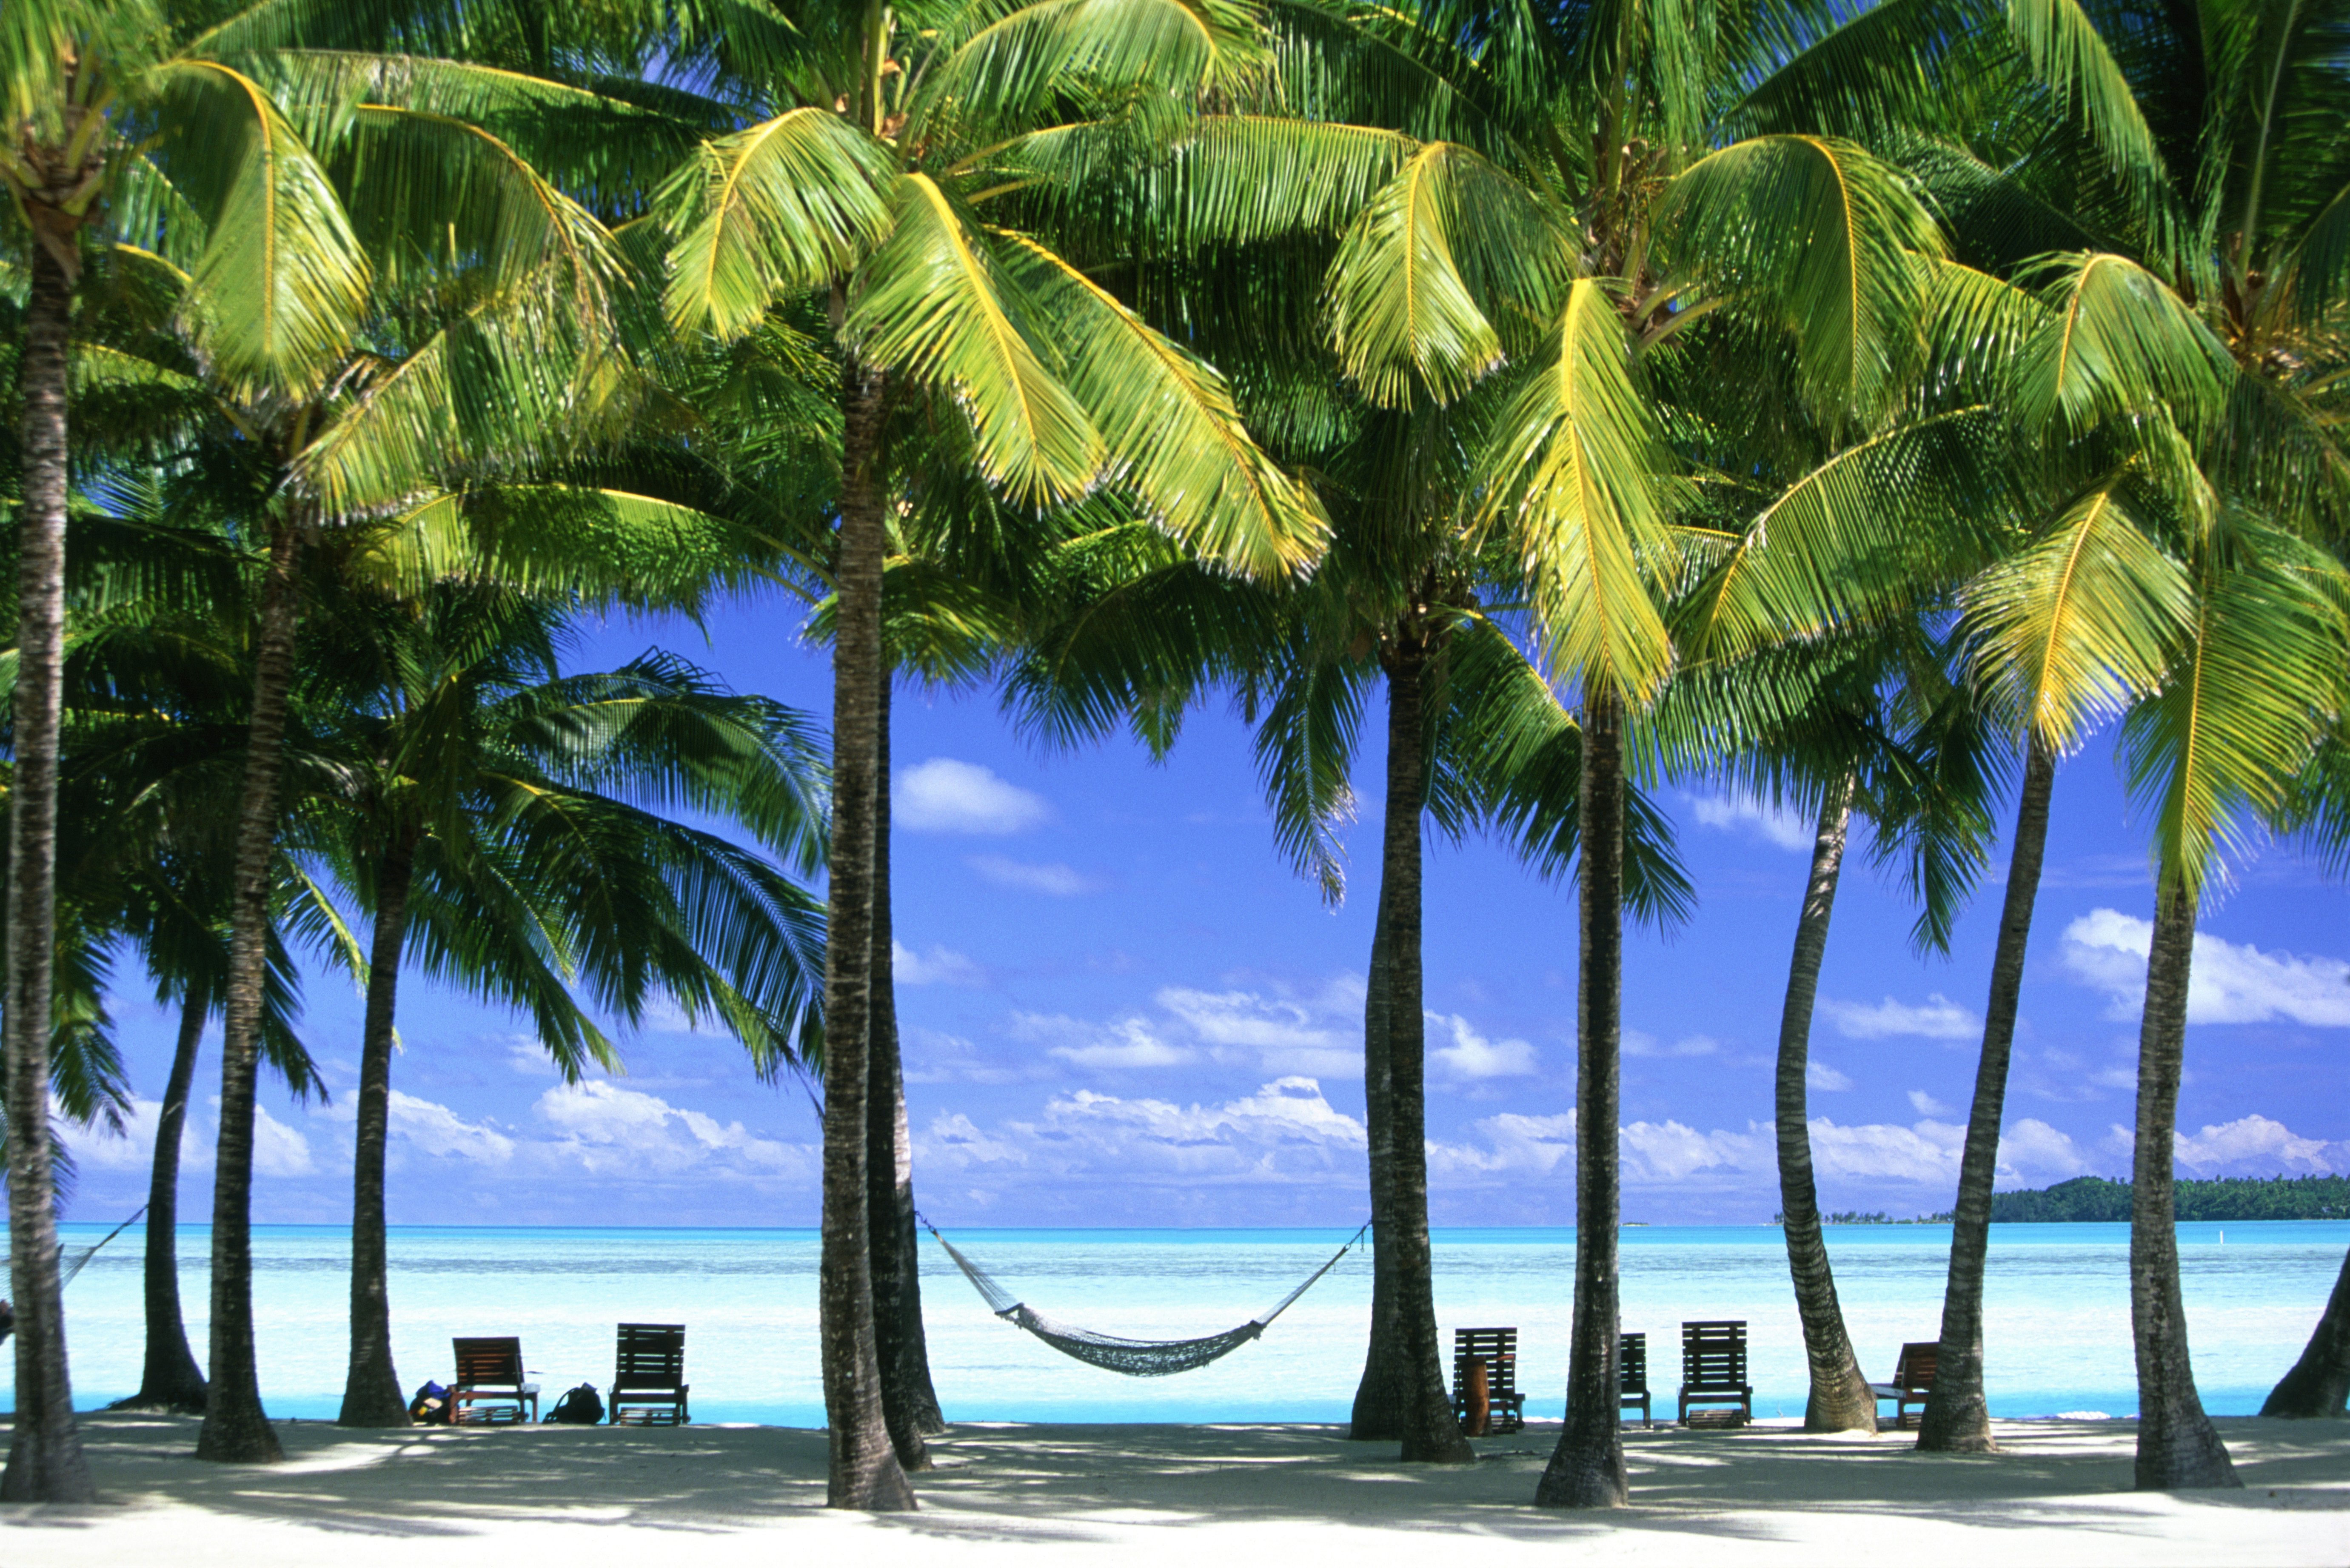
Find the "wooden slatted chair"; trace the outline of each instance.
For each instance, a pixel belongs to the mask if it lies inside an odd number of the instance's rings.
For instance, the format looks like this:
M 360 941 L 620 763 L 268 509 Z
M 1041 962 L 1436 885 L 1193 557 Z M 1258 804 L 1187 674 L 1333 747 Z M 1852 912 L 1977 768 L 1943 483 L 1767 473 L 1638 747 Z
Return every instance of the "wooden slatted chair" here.
M 452 1338 L 456 1370 L 450 1395 L 451 1420 L 463 1424 L 505 1424 L 537 1419 L 539 1384 L 527 1380 L 518 1337 Z
M 1638 1407 L 1645 1428 L 1653 1428 L 1648 1378 L 1646 1336 L 1644 1333 L 1625 1333 L 1619 1338 L 1619 1420 L 1623 1410 Z
M 1517 1331 L 1514 1327 L 1456 1329 L 1453 1388 L 1455 1415 L 1462 1419 L 1464 1434 L 1471 1436 L 1514 1432 L 1522 1428 L 1524 1395 L 1514 1387 Z M 1481 1366 L 1484 1374 L 1487 1409 L 1482 1422 L 1473 1421 L 1472 1386 L 1476 1378 L 1472 1368 Z
M 618 1325 L 616 1368 L 608 1401 L 610 1424 L 681 1425 L 689 1423 L 688 1386 L 684 1379 L 684 1324 L 621 1324 Z
M 1903 1345 L 1892 1379 L 1888 1383 L 1869 1385 L 1877 1401 L 1890 1399 L 1896 1402 L 1895 1429 L 1914 1429 L 1921 1419 L 1923 1407 L 1936 1377 L 1939 1360 L 1939 1342 L 1915 1342 Z M 1915 1415 L 1908 1408 L 1913 1403 L 1919 1407 Z
M 1747 1324 L 1742 1321 L 1685 1322 L 1682 1325 L 1683 1372 L 1679 1400 L 1679 1421 L 1684 1426 L 1742 1426 L 1752 1420 L 1752 1389 L 1747 1377 Z M 1692 1419 L 1692 1406 L 1710 1407 L 1698 1414 L 1701 1418 Z

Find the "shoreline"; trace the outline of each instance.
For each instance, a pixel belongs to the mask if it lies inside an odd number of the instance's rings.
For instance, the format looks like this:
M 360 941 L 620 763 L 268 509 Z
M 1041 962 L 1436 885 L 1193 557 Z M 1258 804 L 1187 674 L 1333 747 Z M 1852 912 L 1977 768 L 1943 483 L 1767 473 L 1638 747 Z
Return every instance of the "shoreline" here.
M 1815 1564 L 1825 1557 L 1897 1552 L 1907 1563 L 1977 1562 L 1993 1552 L 2015 1563 L 2337 1564 L 2350 1557 L 2350 1422 L 2220 1421 L 2247 1490 L 2171 1495 L 2130 1492 L 2134 1422 L 1994 1422 L 2003 1452 L 1991 1456 L 1917 1456 L 1909 1433 L 1813 1436 L 1777 1423 L 1735 1431 L 1626 1430 L 1634 1506 L 1604 1513 L 1562 1513 L 1530 1506 L 1556 1424 L 1477 1441 L 1481 1462 L 1465 1467 L 1402 1466 L 1388 1444 L 1352 1444 L 1334 1426 L 962 1424 L 933 1446 L 938 1468 L 914 1477 L 921 1511 L 888 1517 L 823 1510 L 823 1434 L 777 1427 L 440 1428 L 356 1433 L 310 1420 L 280 1424 L 287 1463 L 250 1469 L 194 1461 L 195 1418 L 117 1414 L 91 1416 L 83 1428 L 103 1501 L 96 1508 L 0 1510 L 0 1557 L 41 1568 L 77 1568 L 145 1560 L 365 1568 L 413 1560 L 420 1547 L 459 1564 L 513 1557 L 612 1568 L 690 1543 L 702 1568 L 887 1550 L 890 1561 L 957 1568 L 1055 1547 L 1244 1557 L 1343 1552 L 1366 1563 L 1424 1563 L 1433 1536 L 1471 1536 L 1480 1556 L 1551 1560 L 1563 1544 L 1599 1562 L 1691 1553 L 1736 1541 L 1741 1562 Z

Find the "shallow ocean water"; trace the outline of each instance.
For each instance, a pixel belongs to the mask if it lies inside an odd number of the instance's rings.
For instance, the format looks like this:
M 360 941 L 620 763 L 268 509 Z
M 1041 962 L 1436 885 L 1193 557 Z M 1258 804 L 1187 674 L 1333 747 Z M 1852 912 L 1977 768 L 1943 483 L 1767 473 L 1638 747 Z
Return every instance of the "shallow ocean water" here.
M 452 1335 L 518 1334 L 548 1402 L 576 1382 L 608 1382 L 616 1321 L 685 1322 L 696 1418 L 821 1425 L 816 1334 L 816 1237 L 809 1231 L 408 1228 L 390 1232 L 394 1350 L 403 1386 L 449 1377 Z M 1168 1378 L 1130 1379 L 1073 1362 L 994 1317 L 931 1238 L 923 1238 L 924 1311 L 935 1381 L 950 1420 L 1175 1421 L 1345 1420 L 1361 1366 L 1371 1275 L 1367 1253 L 1354 1251 L 1256 1341 L 1210 1367 Z M 1269 1309 L 1347 1238 L 1341 1231 L 973 1231 L 953 1232 L 955 1244 L 1038 1312 L 1064 1323 L 1134 1338 L 1188 1338 L 1233 1327 Z M 2137 1405 L 2127 1308 L 2126 1225 L 1995 1226 L 1987 1282 L 1987 1386 L 1994 1415 L 2132 1414 Z M 2251 1414 L 2302 1349 L 2350 1245 L 2350 1221 L 2183 1224 L 2178 1238 L 2198 1386 L 2212 1414 Z M 1652 1391 L 1660 1415 L 1671 1416 L 1681 1320 L 1746 1318 L 1758 1416 L 1802 1414 L 1804 1361 L 1780 1232 L 1770 1227 L 1648 1227 L 1623 1231 L 1623 1327 L 1649 1334 Z M 1438 1311 L 1448 1345 L 1454 1327 L 1516 1324 L 1529 1415 L 1555 1418 L 1563 1406 L 1573 1280 L 1572 1230 L 1453 1230 L 1435 1233 Z M 345 1377 L 348 1236 L 335 1227 L 257 1227 L 255 1235 L 259 1358 L 265 1399 L 275 1416 L 332 1418 Z M 1836 1227 L 1828 1232 L 1840 1298 L 1866 1373 L 1887 1378 L 1902 1342 L 1937 1338 L 1949 1238 L 1947 1226 Z M 91 1407 L 135 1390 L 142 1355 L 140 1229 L 131 1228 L 101 1251 L 66 1293 L 77 1405 Z M 182 1286 L 192 1343 L 204 1357 L 208 1238 L 200 1226 L 181 1233 Z M 95 1243 L 105 1226 L 63 1226 L 68 1250 Z M 13 1356 L 0 1357 L 0 1390 L 13 1383 Z

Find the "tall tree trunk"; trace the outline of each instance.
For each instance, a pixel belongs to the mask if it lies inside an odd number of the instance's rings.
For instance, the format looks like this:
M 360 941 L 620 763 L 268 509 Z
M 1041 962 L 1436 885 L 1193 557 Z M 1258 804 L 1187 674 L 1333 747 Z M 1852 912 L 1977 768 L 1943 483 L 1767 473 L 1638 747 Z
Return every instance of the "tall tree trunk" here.
M 1984 1392 L 1982 1300 L 1993 1186 L 2015 1024 L 2030 932 L 2044 853 L 2056 759 L 2036 733 L 2029 740 L 1975 1087 L 1959 1175 L 1936 1377 L 1921 1417 L 1918 1449 L 1965 1453 L 1995 1451 Z
M 1822 806 L 1805 897 L 1799 919 L 1783 1012 L 1776 1070 L 1775 1126 L 1784 1237 L 1808 1362 L 1810 1387 L 1804 1427 L 1806 1431 L 1876 1431 L 1876 1401 L 1856 1360 L 1845 1325 L 1821 1227 L 1808 1125 L 1807 1084 L 1809 1035 L 1850 819 L 1855 780 L 1848 774 L 1835 784 Z
M 418 835 L 402 828 L 380 866 L 366 998 L 355 1137 L 348 1354 L 346 1387 L 337 1424 L 360 1428 L 395 1428 L 411 1425 L 392 1358 L 389 1314 L 385 1196 L 390 1067 L 395 1038 L 396 1004 Z
M 2181 1077 L 2196 903 L 2182 883 L 2160 886 L 2149 955 L 2139 1057 L 2132 1181 L 2131 1312 L 2140 1401 L 2134 1485 L 2140 1490 L 2241 1487 L 2226 1449 L 2203 1409 L 2192 1374 L 2178 1264 L 2174 1206 L 2176 1104 Z
M 236 826 L 212 1242 L 209 1403 L 197 1444 L 197 1458 L 227 1462 L 275 1462 L 284 1456 L 261 1403 L 252 1306 L 251 1208 L 253 1156 L 271 888 L 286 723 L 299 608 L 296 570 L 307 519 L 294 514 L 275 517 L 261 607 L 253 702 Z
M 2260 1413 L 2263 1417 L 2339 1417 L 2345 1415 L 2345 1404 L 2350 1404 L 2350 1254 L 2346 1258 L 2321 1319 L 2298 1361 L 2270 1394 Z
M 1629 1501 L 1620 1429 L 1618 1254 L 1621 984 L 1624 814 L 1623 711 L 1614 696 L 1596 696 L 1586 702 L 1583 736 L 1580 819 L 1578 1037 L 1576 1135 L 1576 1262 L 1566 1416 L 1564 1429 L 1534 1496 L 1538 1507 L 1617 1507 Z
M 868 1199 L 877 1353 L 885 1419 L 901 1467 L 909 1471 L 931 1468 L 924 1437 L 946 1429 L 930 1374 L 919 1282 L 919 1237 L 912 1190 L 910 1136 L 895 1008 L 890 867 L 891 680 L 886 666 L 877 691 L 874 868 L 868 1171 Z
M 72 1407 L 57 1251 L 48 1108 L 58 755 L 61 717 L 67 496 L 68 337 L 74 284 L 66 263 L 46 244 L 30 248 L 31 288 L 24 319 L 21 355 L 23 493 L 19 550 L 18 664 L 14 692 L 14 775 L 9 820 L 5 993 L 0 1037 L 5 1043 L 11 1288 L 15 1316 L 16 1412 L 6 1469 L 0 1476 L 0 1502 L 87 1502 L 95 1496 Z
M 209 996 L 192 984 L 183 999 L 180 1028 L 159 1116 L 147 1210 L 144 1266 L 145 1359 L 140 1388 L 124 1407 L 160 1408 L 201 1415 L 206 1403 L 206 1385 L 187 1339 L 179 1287 L 176 1224 L 179 1170 L 187 1108 L 203 1028 L 209 1012 Z
M 1421 971 L 1422 805 L 1425 795 L 1425 645 L 1409 631 L 1399 638 L 1388 669 L 1389 708 L 1381 904 L 1387 914 L 1390 974 L 1391 1220 L 1377 1245 L 1393 1253 L 1391 1288 L 1395 1314 L 1396 1376 L 1404 1403 L 1400 1458 L 1409 1462 L 1471 1463 L 1475 1451 L 1461 1434 L 1446 1386 L 1434 1298 L 1425 1135 L 1425 1031 Z
M 884 677 L 879 613 L 886 541 L 879 472 L 883 379 L 852 361 L 844 371 L 844 466 L 837 556 L 833 810 L 828 885 L 820 1303 L 822 1371 L 829 1428 L 828 1506 L 888 1511 L 912 1508 L 915 1498 L 894 1450 L 884 1411 L 876 1345 L 868 1210 L 868 1076 L 876 830 L 879 686 Z
M 1349 1439 L 1399 1441 L 1405 1434 L 1405 1358 L 1399 1354 L 1394 1281 L 1395 1249 L 1384 1240 L 1393 1211 L 1394 1130 L 1391 1029 L 1393 998 L 1385 877 L 1378 900 L 1367 990 L 1365 1019 L 1365 1082 L 1373 1272 L 1369 1333 L 1365 1366 L 1352 1408 Z

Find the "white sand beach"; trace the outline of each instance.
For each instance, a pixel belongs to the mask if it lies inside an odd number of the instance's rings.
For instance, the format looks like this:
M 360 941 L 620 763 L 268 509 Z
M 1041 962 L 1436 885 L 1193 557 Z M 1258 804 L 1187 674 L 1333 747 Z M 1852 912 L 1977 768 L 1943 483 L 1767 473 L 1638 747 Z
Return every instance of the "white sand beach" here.
M 2130 1493 L 2131 1422 L 1999 1422 L 1999 1457 L 1925 1458 L 1905 1435 L 1811 1437 L 1775 1424 L 1736 1432 L 1627 1432 L 1637 1507 L 1599 1517 L 1527 1506 L 1555 1427 L 1481 1441 L 1481 1463 L 1462 1469 L 1400 1466 L 1387 1445 L 1352 1445 L 1328 1427 L 966 1425 L 939 1442 L 919 1514 L 873 1518 L 823 1510 L 824 1437 L 782 1428 L 699 1426 L 665 1430 L 546 1427 L 368 1435 L 308 1422 L 281 1428 L 289 1462 L 258 1469 L 197 1463 L 193 1420 L 101 1414 L 86 1425 L 103 1504 L 0 1512 L 0 1562 L 17 1568 L 208 1563 L 350 1568 L 414 1563 L 635 1565 L 692 1559 L 695 1568 L 870 1561 L 961 1567 L 1002 1562 L 1181 1561 L 1208 1564 L 1406 1563 L 1473 1552 L 1477 1561 L 1651 1562 L 1975 1563 L 2339 1565 L 2350 1561 L 2350 1422 L 2220 1421 L 2247 1490 L 2168 1497 Z

